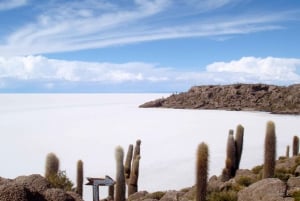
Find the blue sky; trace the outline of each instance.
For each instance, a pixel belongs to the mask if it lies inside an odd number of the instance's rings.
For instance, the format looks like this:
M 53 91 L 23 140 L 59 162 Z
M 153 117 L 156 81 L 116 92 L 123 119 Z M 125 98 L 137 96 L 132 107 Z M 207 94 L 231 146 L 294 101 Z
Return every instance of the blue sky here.
M 59 92 L 63 93 L 72 92 L 172 92 L 185 91 L 194 85 L 211 84 L 252 83 L 265 83 L 283 85 L 300 83 L 300 0 L 275 0 L 271 1 L 251 0 L 91 0 L 0 0 L 0 92 L 14 93 L 19 92 Z

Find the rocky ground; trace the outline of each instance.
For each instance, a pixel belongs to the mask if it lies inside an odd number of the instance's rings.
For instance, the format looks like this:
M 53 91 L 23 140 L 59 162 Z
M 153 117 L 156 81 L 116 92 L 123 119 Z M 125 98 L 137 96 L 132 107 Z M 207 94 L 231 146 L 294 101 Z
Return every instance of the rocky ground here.
M 156 107 L 184 109 L 210 109 L 233 110 L 237 111 L 241 110 L 262 111 L 280 114 L 300 114 L 300 84 L 293 85 L 285 87 L 286 86 L 279 86 L 263 84 L 234 84 L 232 85 L 218 85 L 196 86 L 192 87 L 189 91 L 177 94 L 174 94 L 167 98 L 164 98 L 148 102 L 139 106 L 143 108 Z
M 244 169 L 242 170 L 238 170 L 235 177 L 225 182 L 221 182 L 221 177 L 213 176 L 209 179 L 207 200 L 210 201 L 296 201 L 300 200 L 300 156 L 296 156 L 289 158 L 282 158 L 276 162 L 275 178 L 262 179 L 262 166 L 255 167 L 251 170 Z M 146 191 L 137 192 L 129 197 L 128 201 L 195 201 L 195 186 L 177 191 L 173 190 L 169 191 L 162 191 L 150 193 Z
M 21 176 L 14 179 L 8 179 L 0 177 L 0 201 L 82 201 L 78 194 L 71 192 L 66 192 L 60 189 L 52 188 L 49 182 L 45 178 L 40 175 L 34 174 L 36 175 L 25 176 Z
M 237 170 L 235 177 L 225 182 L 221 181 L 221 176 L 212 176 L 208 182 L 208 189 L 207 201 L 291 201 L 300 201 L 300 155 L 289 158 L 283 157 L 276 161 L 275 176 L 274 178 L 262 179 L 262 166 L 257 166 L 250 170 L 246 169 Z M 0 178 L 0 201 L 83 201 L 75 192 L 66 192 L 60 189 L 51 188 L 50 184 L 45 178 L 40 175 L 34 174 L 36 175 L 25 176 L 21 176 L 14 179 L 10 179 Z M 189 187 L 178 191 L 173 190 L 148 193 L 147 191 L 141 191 L 129 196 L 128 201 L 195 201 L 195 187 Z M 106 199 L 104 200 L 108 201 L 111 199 Z

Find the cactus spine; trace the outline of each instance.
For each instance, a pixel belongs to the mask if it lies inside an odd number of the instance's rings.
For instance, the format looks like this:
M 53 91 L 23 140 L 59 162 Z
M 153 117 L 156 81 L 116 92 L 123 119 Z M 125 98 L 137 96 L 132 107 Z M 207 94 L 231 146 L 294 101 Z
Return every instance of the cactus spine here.
M 199 145 L 198 146 L 197 152 L 196 167 L 196 201 L 206 201 L 207 182 L 208 174 L 208 161 L 209 153 L 208 146 L 203 142 Z
M 76 182 L 77 184 L 76 191 L 82 198 L 83 192 L 83 176 L 84 178 L 83 173 L 83 161 L 81 160 L 80 159 L 77 163 L 77 174 Z
M 268 122 L 267 123 L 266 134 L 265 138 L 264 163 L 263 174 L 263 178 L 272 178 L 274 175 L 275 169 L 276 151 L 276 141 L 275 126 L 274 122 L 270 121 Z
M 297 156 L 299 152 L 299 140 L 298 136 L 294 136 L 293 139 L 293 156 Z
M 57 156 L 53 153 L 49 153 L 49 155 L 48 153 L 46 157 L 45 174 L 45 178 L 49 178 L 50 176 L 57 175 L 57 174 L 59 170 L 59 160 Z
M 131 143 L 128 148 L 128 151 L 126 157 L 125 164 L 124 169 L 125 167 L 125 177 L 126 181 L 130 178 L 131 166 L 132 159 L 133 155 L 133 146 Z
M 132 172 L 131 172 L 129 181 L 128 186 L 128 197 L 132 194 L 137 192 L 138 190 L 138 183 L 139 169 L 139 165 L 140 157 L 141 156 L 137 155 L 133 162 L 132 167 Z
M 236 129 L 235 141 L 236 149 L 236 163 L 235 167 L 237 171 L 239 168 L 241 158 L 243 149 L 243 143 L 244 131 L 244 127 L 242 125 L 238 125 Z
M 116 149 L 115 153 L 116 163 L 116 178 L 115 201 L 125 201 L 126 186 L 125 182 L 124 167 L 123 163 L 124 157 L 124 152 L 122 147 L 118 146 Z

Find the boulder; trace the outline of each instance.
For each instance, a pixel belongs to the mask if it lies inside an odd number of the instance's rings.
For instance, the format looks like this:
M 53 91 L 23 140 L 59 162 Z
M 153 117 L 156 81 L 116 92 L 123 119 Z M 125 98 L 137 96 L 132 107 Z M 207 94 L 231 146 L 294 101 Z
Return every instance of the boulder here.
M 294 171 L 295 176 L 300 176 L 300 165 L 296 167 L 295 172 Z
M 294 192 L 300 191 L 300 177 L 290 177 L 287 182 L 288 187 L 287 191 L 287 195 L 290 196 L 292 196 Z
M 286 188 L 287 188 L 286 184 L 282 181 L 276 178 L 267 178 L 269 179 L 264 179 L 257 182 L 242 190 L 238 193 L 238 201 L 254 201 L 252 200 L 259 201 L 284 201 L 288 200 L 284 198 L 286 193 Z
M 214 176 L 211 177 L 208 182 L 207 189 L 208 192 L 218 191 L 220 190 L 220 186 L 222 186 L 224 182 L 221 181 L 221 177 L 218 178 L 218 177 L 214 175 Z
M 49 182 L 45 178 L 37 174 L 27 176 L 21 176 L 14 179 L 13 180 L 9 179 L 0 178 L 0 201 L 82 201 L 79 195 L 73 192 L 66 192 L 60 189 L 56 189 L 52 188 Z
M 128 201 L 138 201 L 143 199 L 141 198 L 143 198 L 149 193 L 146 191 L 140 191 L 138 192 L 137 192 L 133 194 L 128 197 Z
M 0 201 L 30 201 L 27 199 L 28 195 L 28 191 L 21 185 L 15 184 L 17 183 L 10 182 L 3 185 L 1 185 L 0 188 Z
M 29 191 L 34 193 L 35 192 L 43 193 L 45 191 L 52 186 L 50 184 L 45 178 L 38 174 L 32 174 L 34 175 L 25 176 L 21 176 L 17 177 L 14 181 L 15 182 L 18 184 L 23 186 L 29 190 Z
M 44 196 L 47 201 L 75 201 L 75 199 L 70 195 L 66 193 L 61 189 L 50 188 L 52 189 L 48 189 L 44 192 Z
M 180 197 L 181 197 L 186 193 L 182 192 L 171 190 L 172 191 L 167 191 L 164 196 L 159 200 L 162 201 L 179 201 Z

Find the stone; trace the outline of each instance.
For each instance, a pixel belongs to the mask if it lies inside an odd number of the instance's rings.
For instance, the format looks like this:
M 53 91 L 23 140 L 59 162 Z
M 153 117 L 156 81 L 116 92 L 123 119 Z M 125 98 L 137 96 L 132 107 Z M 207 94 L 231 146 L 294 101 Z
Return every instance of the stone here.
M 28 193 L 26 189 L 21 185 L 17 185 L 16 183 L 11 182 L 0 186 L 0 201 L 29 201 L 27 198 Z
M 67 194 L 61 189 L 50 188 L 52 189 L 48 189 L 44 192 L 44 196 L 47 201 L 75 201 L 75 200 L 71 195 Z
M 32 174 L 34 175 L 25 176 L 21 176 L 17 177 L 14 181 L 20 185 L 22 185 L 26 188 L 31 192 L 39 192 L 41 193 L 51 187 L 50 183 L 47 180 L 47 179 L 38 174 Z
M 242 190 L 238 193 L 238 201 L 254 201 L 252 200 L 259 201 L 271 201 L 269 200 L 276 201 L 284 201 L 285 199 L 286 184 L 282 181 L 276 178 L 267 178 L 269 179 L 264 179 L 257 182 Z
M 296 177 L 297 176 L 300 176 L 300 165 L 298 166 L 296 167 L 298 168 L 296 168 L 294 173 Z
M 290 177 L 287 182 L 288 189 L 287 190 L 287 194 L 288 196 L 292 196 L 294 192 L 300 191 L 300 177 Z
M 138 192 L 137 192 L 133 194 L 128 197 L 128 201 L 135 201 L 142 200 L 142 198 L 143 198 L 149 193 L 146 191 L 140 191 Z
M 165 195 L 159 200 L 162 201 L 179 201 L 180 197 L 181 197 L 185 194 L 184 192 L 180 192 L 172 190 L 171 191 L 167 191 Z

